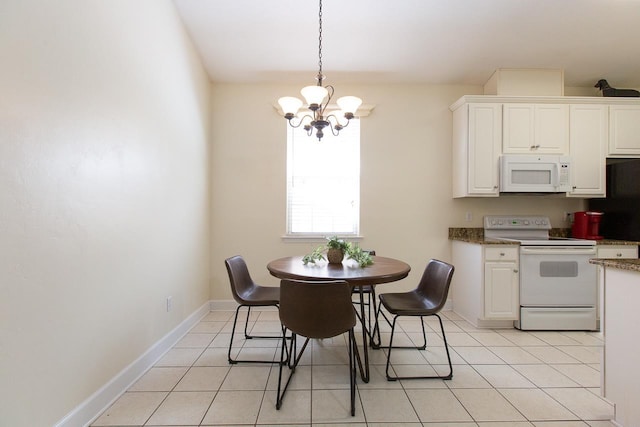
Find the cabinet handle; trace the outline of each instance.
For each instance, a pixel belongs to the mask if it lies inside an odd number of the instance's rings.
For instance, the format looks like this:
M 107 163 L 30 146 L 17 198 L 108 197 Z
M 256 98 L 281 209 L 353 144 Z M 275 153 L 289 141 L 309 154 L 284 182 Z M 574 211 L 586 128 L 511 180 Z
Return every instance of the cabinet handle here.
M 504 257 L 505 255 L 504 251 L 503 253 L 502 251 L 500 254 L 501 257 Z
M 517 269 L 512 270 L 515 272 L 513 273 L 517 273 L 520 271 Z
M 616 256 L 618 257 L 622 257 L 622 253 L 617 253 Z
M 577 189 L 577 186 L 573 186 L 572 189 L 575 190 Z

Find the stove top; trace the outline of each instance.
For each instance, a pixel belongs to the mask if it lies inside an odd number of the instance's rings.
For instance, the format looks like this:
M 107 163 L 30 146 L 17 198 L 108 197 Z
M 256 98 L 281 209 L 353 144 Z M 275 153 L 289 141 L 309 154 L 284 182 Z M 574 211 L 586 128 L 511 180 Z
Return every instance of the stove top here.
M 485 238 L 501 241 L 510 242 L 517 242 L 522 245 L 533 246 L 594 246 L 596 242 L 591 240 L 556 237 L 549 237 L 549 231 L 551 228 L 551 222 L 549 218 L 545 216 L 523 216 L 512 215 L 508 216 L 484 216 L 484 232 Z
M 526 237 L 522 238 L 523 237 L 488 237 L 493 240 L 508 242 L 517 242 L 524 246 L 592 246 L 596 244 L 596 242 L 592 240 L 568 238 L 553 237 L 541 238 Z

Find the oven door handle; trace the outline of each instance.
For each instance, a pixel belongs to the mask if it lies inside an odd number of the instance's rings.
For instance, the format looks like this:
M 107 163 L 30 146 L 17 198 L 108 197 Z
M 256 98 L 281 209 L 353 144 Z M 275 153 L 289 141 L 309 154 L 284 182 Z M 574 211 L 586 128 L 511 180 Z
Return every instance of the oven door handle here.
M 520 251 L 521 254 L 541 255 L 595 255 L 596 251 L 595 247 L 548 247 L 550 246 L 542 247 L 525 247 L 521 246 Z

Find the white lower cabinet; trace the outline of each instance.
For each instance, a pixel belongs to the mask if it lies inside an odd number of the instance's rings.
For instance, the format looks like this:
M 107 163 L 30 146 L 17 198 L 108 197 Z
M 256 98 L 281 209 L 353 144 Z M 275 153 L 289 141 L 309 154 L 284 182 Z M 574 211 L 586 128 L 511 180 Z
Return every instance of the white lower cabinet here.
M 604 337 L 605 341 L 603 361 L 601 371 L 603 378 L 601 389 L 602 395 L 615 404 L 615 422 L 611 425 L 630 427 L 640 426 L 640 407 L 639 403 L 640 389 L 640 369 L 638 369 L 638 354 L 640 354 L 640 340 L 638 340 L 637 326 L 640 322 L 640 312 L 636 304 L 640 298 L 640 272 L 627 270 L 607 266 L 603 268 L 606 279 L 604 284 L 605 292 L 605 318 Z
M 596 258 L 617 259 L 634 259 L 638 258 L 638 245 L 597 245 L 596 250 Z M 603 270 L 601 266 L 598 266 L 598 291 L 597 312 L 599 328 L 600 330 L 604 330 L 604 326 L 603 324 L 605 317 L 603 312 L 604 308 L 602 301 L 604 301 L 604 289 Z
M 638 258 L 638 245 L 597 245 L 597 258 L 624 259 L 629 259 Z
M 519 283 L 518 260 L 518 251 L 517 247 L 485 247 L 484 252 L 485 257 L 484 268 L 484 319 L 494 319 L 517 320 L 519 312 Z
M 519 253 L 517 245 L 483 245 L 458 241 L 452 241 L 452 262 L 456 268 L 451 287 L 453 303 L 453 311 L 477 327 L 513 327 L 513 321 L 519 319 Z

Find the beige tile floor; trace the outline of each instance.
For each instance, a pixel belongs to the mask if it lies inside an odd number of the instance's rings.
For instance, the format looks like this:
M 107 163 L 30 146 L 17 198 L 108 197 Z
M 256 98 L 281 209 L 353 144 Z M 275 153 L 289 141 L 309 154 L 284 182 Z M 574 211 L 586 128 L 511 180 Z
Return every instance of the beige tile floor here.
M 576 332 L 526 332 L 515 330 L 481 330 L 475 328 L 452 312 L 442 313 L 454 365 L 453 380 L 413 380 L 389 382 L 384 378 L 385 350 L 371 350 L 371 381 L 365 384 L 358 378 L 355 417 L 349 415 L 349 389 L 346 342 L 344 337 L 312 342 L 292 382 L 280 411 L 275 409 L 278 368 L 276 364 L 248 364 L 228 365 L 227 358 L 233 311 L 212 311 L 166 354 L 109 408 L 94 421 L 93 426 L 222 426 L 249 425 L 329 426 L 527 427 L 609 427 L 613 412 L 612 405 L 600 397 L 600 361 L 603 343 L 600 333 Z M 429 347 L 425 351 L 399 350 L 394 352 L 393 368 L 399 374 L 422 372 L 445 372 L 447 368 L 443 341 L 435 318 L 426 318 Z M 278 358 L 278 340 L 245 340 L 237 334 L 234 353 L 243 358 Z M 249 326 L 254 333 L 277 334 L 280 329 L 276 310 L 253 311 Z M 419 319 L 401 320 L 402 331 L 396 343 L 421 340 Z M 383 325 L 383 342 L 388 339 L 389 328 Z

